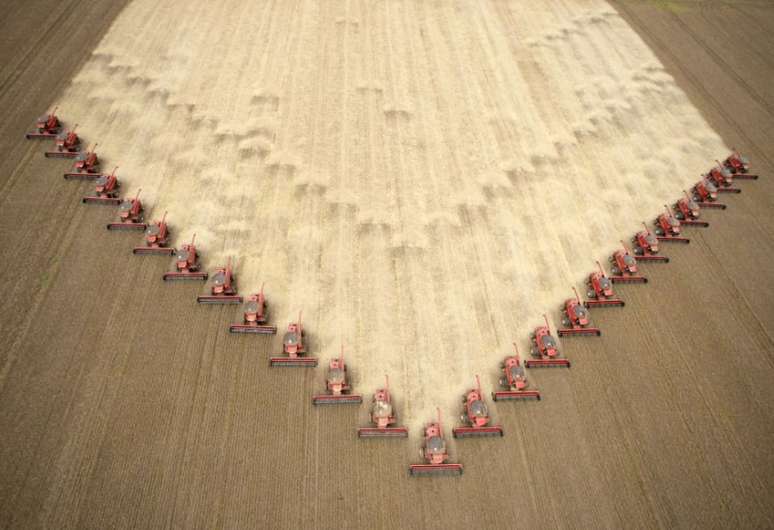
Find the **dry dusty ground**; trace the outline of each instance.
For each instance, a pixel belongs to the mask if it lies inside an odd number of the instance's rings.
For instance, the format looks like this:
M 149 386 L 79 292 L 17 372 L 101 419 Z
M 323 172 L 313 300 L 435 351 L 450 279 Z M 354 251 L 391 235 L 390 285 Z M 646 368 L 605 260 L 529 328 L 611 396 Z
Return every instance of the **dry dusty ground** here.
M 262 361 L 272 346 L 223 333 L 234 310 L 192 307 L 197 287 L 159 285 L 167 260 L 122 259 L 134 239 L 99 230 L 109 213 L 77 204 L 86 187 L 63 182 L 57 173 L 67 165 L 41 159 L 41 146 L 22 141 L 20 133 L 45 106 L 64 97 L 61 90 L 89 54 L 120 6 L 94 2 L 68 13 L 37 2 L 3 20 L 4 42 L 0 87 L 2 161 L 0 175 L 1 337 L 6 346 L 0 356 L 0 526 L 5 527 L 225 526 L 322 527 L 456 526 L 477 523 L 486 528 L 522 526 L 771 527 L 774 521 L 769 499 L 774 495 L 772 330 L 766 316 L 774 312 L 773 230 L 770 224 L 774 190 L 770 179 L 744 184 L 745 193 L 728 199 L 728 211 L 707 213 L 713 227 L 696 235 L 690 247 L 670 248 L 671 265 L 649 268 L 650 286 L 621 289 L 628 308 L 596 316 L 606 333 L 600 340 L 566 343 L 567 354 L 576 361 L 571 371 L 536 375 L 547 398 L 540 403 L 500 406 L 495 410 L 506 429 L 506 439 L 457 443 L 454 455 L 467 465 L 462 480 L 408 481 L 404 466 L 416 456 L 416 443 L 356 441 L 353 430 L 363 412 L 311 408 L 307 397 L 320 385 L 312 372 L 271 372 Z M 771 94 L 774 10 L 763 2 L 731 6 L 669 3 L 654 6 L 640 3 L 616 4 L 726 143 L 750 153 L 764 175 L 773 173 Z M 51 36 L 32 51 L 31 28 L 50 28 Z

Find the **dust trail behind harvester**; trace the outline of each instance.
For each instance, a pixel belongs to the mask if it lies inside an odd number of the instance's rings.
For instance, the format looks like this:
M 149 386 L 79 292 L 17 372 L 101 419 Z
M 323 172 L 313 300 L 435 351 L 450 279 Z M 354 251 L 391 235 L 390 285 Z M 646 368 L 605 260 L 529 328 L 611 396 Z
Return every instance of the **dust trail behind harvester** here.
M 265 285 L 273 322 L 281 329 L 303 308 L 311 349 L 324 367 L 345 341 L 355 390 L 369 396 L 389 373 L 400 417 L 416 434 L 439 404 L 452 419 L 475 373 L 481 373 L 485 392 L 496 382 L 496 367 L 516 339 L 525 350 L 527 335 L 547 311 L 557 323 L 559 306 L 589 271 L 668 200 L 675 199 L 725 148 L 646 46 L 604 1 L 480 2 L 456 5 L 425 2 L 284 2 L 266 3 L 134 0 L 122 14 L 60 103 L 60 114 L 77 117 L 83 137 L 100 142 L 101 158 L 120 167 L 125 190 L 141 187 L 150 218 L 167 210 L 173 238 L 179 246 L 195 233 L 207 270 L 233 255 L 242 295 Z

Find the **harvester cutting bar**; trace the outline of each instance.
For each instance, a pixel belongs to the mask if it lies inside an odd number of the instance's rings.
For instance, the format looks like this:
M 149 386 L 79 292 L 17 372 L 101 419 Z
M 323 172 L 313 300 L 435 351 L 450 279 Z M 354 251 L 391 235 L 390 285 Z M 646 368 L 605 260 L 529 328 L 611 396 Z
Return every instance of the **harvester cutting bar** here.
M 720 193 L 734 193 L 736 194 L 741 193 L 741 189 L 737 188 L 729 187 L 718 187 L 717 191 Z
M 601 331 L 599 328 L 585 327 L 583 328 L 562 328 L 558 329 L 558 334 L 560 337 L 565 336 L 601 336 Z
M 551 367 L 563 367 L 570 368 L 572 363 L 567 359 L 558 359 L 529 359 L 525 361 L 525 366 L 528 368 Z
M 363 438 L 376 438 L 380 437 L 395 438 L 402 438 L 408 436 L 408 429 L 405 427 L 388 427 L 384 428 L 368 427 L 358 428 L 358 437 Z
M 690 239 L 689 238 L 673 236 L 669 236 L 663 235 L 665 236 L 657 236 L 657 240 L 664 242 L 671 242 L 682 243 L 686 244 L 690 243 Z
M 133 254 L 138 255 L 172 255 L 176 253 L 176 249 L 169 247 L 150 247 L 145 246 L 141 247 L 135 247 L 133 250 Z
M 492 392 L 492 397 L 493 401 L 498 401 L 521 400 L 532 399 L 541 400 L 541 396 L 538 390 L 520 390 L 512 391 L 508 390 L 506 391 L 498 391 Z
M 623 300 L 615 298 L 609 299 L 590 299 L 584 302 L 585 307 L 589 308 L 596 307 L 621 307 L 625 306 L 625 302 Z
M 345 394 L 335 395 L 324 394 L 320 395 L 316 395 L 312 397 L 312 402 L 314 405 L 329 404 L 358 404 L 362 403 L 362 395 L 358 394 Z
M 59 133 L 61 128 L 59 128 L 54 132 L 29 132 L 25 134 L 25 138 L 28 139 L 49 138 L 53 138 L 57 137 Z
M 51 158 L 75 158 L 82 154 L 78 151 L 48 151 L 44 153 L 44 157 Z
M 456 427 L 452 429 L 454 439 L 455 438 L 480 437 L 490 437 L 497 436 L 501 437 L 505 435 L 502 428 L 499 424 L 494 426 L 476 427 Z
M 117 205 L 123 201 L 119 198 L 115 197 L 104 197 L 92 196 L 82 197 L 82 203 L 87 204 Z
M 276 326 L 260 325 L 238 324 L 231 324 L 228 330 L 232 333 L 241 333 L 264 334 L 276 334 L 277 330 Z
M 681 220 L 680 222 L 682 226 L 690 226 L 705 227 L 709 227 L 709 222 L 705 221 L 693 220 Z
M 736 179 L 745 180 L 757 180 L 760 176 L 756 174 L 742 173 L 732 173 L 733 178 L 736 180 Z
M 146 223 L 118 222 L 119 223 L 110 223 L 106 226 L 107 230 L 133 230 L 144 231 L 148 228 Z
M 433 476 L 452 475 L 457 476 L 462 475 L 463 471 L 462 465 L 458 463 L 445 463 L 443 464 L 412 464 L 409 469 L 411 476 Z
M 239 295 L 201 295 L 197 297 L 197 302 L 203 304 L 239 304 L 243 303 L 243 297 Z
M 76 172 L 69 172 L 64 174 L 64 180 L 96 180 L 102 177 L 108 177 L 109 175 L 98 173 Z
M 287 367 L 316 367 L 318 363 L 318 359 L 314 357 L 272 357 L 270 360 L 270 366 Z
M 648 279 L 645 277 L 637 275 L 632 275 L 626 276 L 623 275 L 619 276 L 610 276 L 611 281 L 614 283 L 648 283 Z
M 656 262 L 669 263 L 670 260 L 669 257 L 658 255 L 649 255 L 638 255 L 634 258 L 639 262 L 647 261 L 648 262 Z
M 192 280 L 196 280 L 203 281 L 208 279 L 208 272 L 168 272 L 163 275 L 163 281 L 173 281 Z
M 699 208 L 715 209 L 719 209 L 724 210 L 728 207 L 725 204 L 716 202 L 697 202 L 697 204 L 701 207 Z

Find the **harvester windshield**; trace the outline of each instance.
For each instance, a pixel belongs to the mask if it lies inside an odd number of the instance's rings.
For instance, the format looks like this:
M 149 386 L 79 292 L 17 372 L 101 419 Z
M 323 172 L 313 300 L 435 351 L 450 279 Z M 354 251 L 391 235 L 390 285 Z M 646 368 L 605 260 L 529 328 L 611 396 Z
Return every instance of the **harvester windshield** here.
M 480 400 L 476 400 L 471 403 L 470 407 L 470 411 L 473 416 L 478 417 L 488 417 L 488 409 L 484 401 Z

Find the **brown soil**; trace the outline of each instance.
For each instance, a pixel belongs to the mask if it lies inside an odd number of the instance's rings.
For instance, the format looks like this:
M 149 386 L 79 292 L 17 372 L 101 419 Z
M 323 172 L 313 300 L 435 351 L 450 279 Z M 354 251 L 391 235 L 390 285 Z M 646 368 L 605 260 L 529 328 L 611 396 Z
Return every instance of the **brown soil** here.
M 724 141 L 751 155 L 763 179 L 742 184 L 743 194 L 726 198 L 729 210 L 706 213 L 712 228 L 692 230 L 690 246 L 667 248 L 672 264 L 646 267 L 651 285 L 621 288 L 627 308 L 595 312 L 604 337 L 564 341 L 573 369 L 536 374 L 546 398 L 540 403 L 498 405 L 494 411 L 506 430 L 506 439 L 458 442 L 454 455 L 467 466 L 462 479 L 411 480 L 405 466 L 417 456 L 416 442 L 358 441 L 353 433 L 363 411 L 312 408 L 308 398 L 320 383 L 312 371 L 270 371 L 264 361 L 271 348 L 268 339 L 229 336 L 225 326 L 234 316 L 233 308 L 201 308 L 188 303 L 200 286 L 163 285 L 158 279 L 169 263 L 164 259 L 123 257 L 136 236 L 97 230 L 111 215 L 105 209 L 82 207 L 77 200 L 89 186 L 64 182 L 57 174 L 69 164 L 42 159 L 42 145 L 22 140 L 22 131 L 57 98 L 121 8 L 116 2 L 92 2 L 77 4 L 37 2 L 7 7 L 0 31 L 5 36 L 0 63 L 0 145 L 5 158 L 0 162 L 0 323 L 0 527 L 99 528 L 122 527 L 258 527 L 313 528 L 450 527 L 475 524 L 484 527 L 771 527 L 774 523 L 774 454 L 769 447 L 774 431 L 774 334 L 766 316 L 774 313 L 774 230 L 770 225 L 774 203 L 771 95 L 774 10 L 764 2 L 727 5 L 668 2 L 614 4 L 654 51 Z M 29 38 L 47 28 L 47 39 Z

